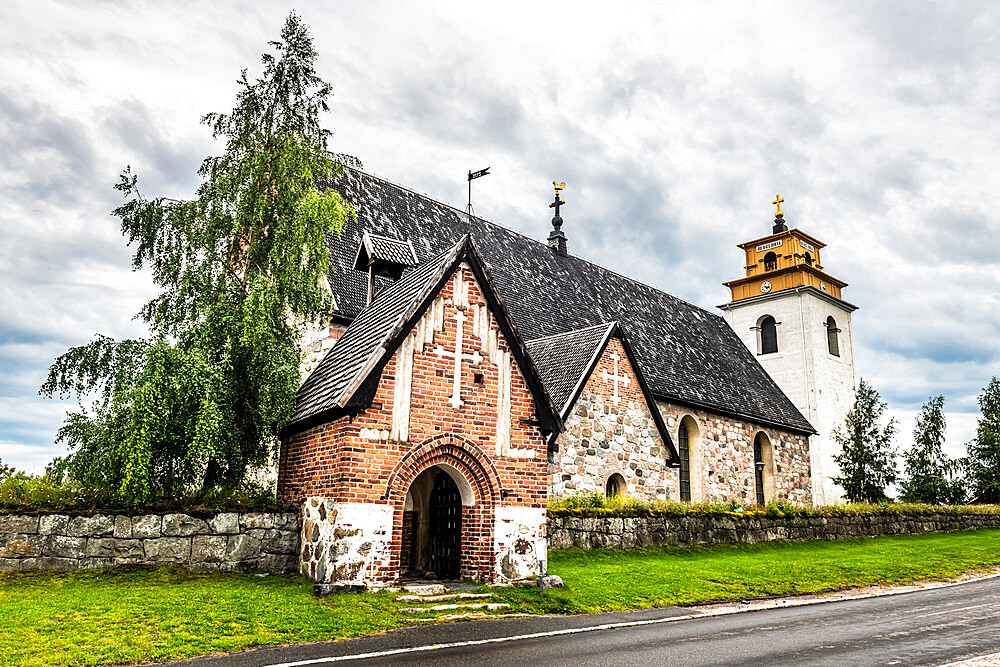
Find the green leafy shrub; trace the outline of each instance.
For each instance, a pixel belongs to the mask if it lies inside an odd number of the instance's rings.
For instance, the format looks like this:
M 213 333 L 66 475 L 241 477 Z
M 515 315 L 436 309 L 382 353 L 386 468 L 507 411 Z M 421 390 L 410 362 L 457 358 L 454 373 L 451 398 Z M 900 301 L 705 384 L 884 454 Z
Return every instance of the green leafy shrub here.
M 67 512 L 120 511 L 132 513 L 138 511 L 182 511 L 190 513 L 212 513 L 222 511 L 259 511 L 291 509 L 277 503 L 272 492 L 259 486 L 248 484 L 226 489 L 198 489 L 170 497 L 153 497 L 140 504 L 124 503 L 113 489 L 82 484 L 74 481 L 64 481 L 48 475 L 40 476 L 16 473 L 0 480 L 0 513 L 37 512 Z
M 565 516 L 598 517 L 618 516 L 623 517 L 653 516 L 681 517 L 685 516 L 738 517 L 748 518 L 870 516 L 957 514 L 1000 514 L 1000 505 L 935 505 L 915 503 L 855 503 L 821 506 L 800 506 L 785 502 L 772 502 L 763 507 L 755 506 L 744 507 L 734 501 L 722 503 L 714 502 L 684 503 L 672 500 L 662 501 L 649 501 L 637 498 L 615 496 L 610 498 L 600 493 L 592 492 L 550 498 L 548 502 L 548 516 L 553 517 Z

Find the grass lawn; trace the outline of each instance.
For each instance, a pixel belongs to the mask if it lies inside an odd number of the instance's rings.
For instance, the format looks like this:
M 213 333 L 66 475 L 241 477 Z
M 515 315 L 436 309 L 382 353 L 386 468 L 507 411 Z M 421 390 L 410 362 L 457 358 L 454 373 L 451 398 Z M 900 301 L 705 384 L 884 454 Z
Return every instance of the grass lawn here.
M 215 652 L 230 652 L 258 645 L 339 639 L 385 631 L 406 623 L 391 594 L 338 594 L 317 601 L 311 594 L 311 584 L 296 576 L 197 575 L 173 568 L 147 570 L 64 573 L 0 573 L 0 665 L 84 665 L 168 660 Z M 512 604 L 513 610 L 536 613 L 570 613 L 618 610 L 780 594 L 804 593 L 877 583 L 942 578 L 1000 563 L 1000 528 L 956 533 L 870 539 L 616 551 L 558 551 L 550 555 L 550 572 L 561 575 L 567 587 L 539 594 L 533 589 L 500 589 L 495 597 Z

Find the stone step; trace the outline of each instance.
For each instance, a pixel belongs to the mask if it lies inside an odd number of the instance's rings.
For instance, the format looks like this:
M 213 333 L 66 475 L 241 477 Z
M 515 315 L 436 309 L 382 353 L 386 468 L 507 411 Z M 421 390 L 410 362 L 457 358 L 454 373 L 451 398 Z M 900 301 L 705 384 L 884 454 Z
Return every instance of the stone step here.
M 491 598 L 493 594 L 487 593 L 448 593 L 446 594 L 425 596 L 413 595 L 399 595 L 395 599 L 400 602 L 428 602 L 449 600 L 458 599 L 474 599 Z
M 511 606 L 505 603 L 465 603 L 463 604 L 445 604 L 433 605 L 429 607 L 415 607 L 399 608 L 399 611 L 404 613 L 419 614 L 437 611 L 450 611 L 462 609 L 485 609 L 492 610 L 508 608 Z
M 447 591 L 443 584 L 414 584 L 412 585 L 405 585 L 402 587 L 406 592 L 418 595 L 438 595 L 443 594 Z

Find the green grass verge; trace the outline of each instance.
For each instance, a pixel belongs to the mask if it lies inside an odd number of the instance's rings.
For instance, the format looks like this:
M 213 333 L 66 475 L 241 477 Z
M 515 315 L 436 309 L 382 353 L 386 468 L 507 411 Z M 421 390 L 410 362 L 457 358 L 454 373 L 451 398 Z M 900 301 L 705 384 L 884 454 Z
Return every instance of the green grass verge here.
M 546 591 L 542 601 L 534 591 L 508 590 L 500 594 L 518 610 L 555 613 L 582 613 L 689 604 L 767 596 L 802 594 L 876 584 L 947 578 L 1000 563 L 1000 528 L 971 531 L 830 541 L 776 542 L 753 544 L 729 544 L 687 548 L 669 547 L 620 551 L 610 550 L 583 551 L 574 549 L 554 552 L 550 561 L 550 571 L 561 576 L 567 587 Z
M 199 575 L 168 567 L 151 570 L 63 573 L 0 573 L 0 665 L 84 665 L 162 661 L 216 652 L 232 652 L 253 646 L 339 639 L 386 631 L 405 623 L 391 594 L 341 594 L 318 600 L 311 595 L 311 584 L 296 576 Z M 498 589 L 495 598 L 512 604 L 512 611 L 535 613 L 575 613 L 620 610 L 762 596 L 804 593 L 882 583 L 949 577 L 1000 563 L 1000 528 L 954 533 L 847 540 L 612 551 L 559 550 L 550 555 L 550 571 L 563 577 L 567 587 L 539 593 L 531 589 Z

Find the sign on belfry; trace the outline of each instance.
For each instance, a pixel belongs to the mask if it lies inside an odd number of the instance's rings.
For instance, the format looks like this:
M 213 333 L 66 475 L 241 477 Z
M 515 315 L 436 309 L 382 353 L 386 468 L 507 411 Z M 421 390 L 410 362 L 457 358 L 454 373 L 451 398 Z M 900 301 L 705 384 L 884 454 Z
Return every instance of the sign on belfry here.
M 774 248 L 779 247 L 783 244 L 783 240 L 779 240 L 766 244 L 760 245 L 756 247 L 756 252 L 760 252 L 768 250 Z

